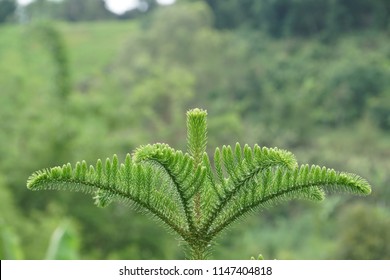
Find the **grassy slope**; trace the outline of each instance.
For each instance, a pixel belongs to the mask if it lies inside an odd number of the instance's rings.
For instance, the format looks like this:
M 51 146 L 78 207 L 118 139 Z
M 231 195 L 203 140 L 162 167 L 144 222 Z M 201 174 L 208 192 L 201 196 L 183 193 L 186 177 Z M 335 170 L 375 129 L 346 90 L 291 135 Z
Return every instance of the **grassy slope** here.
M 70 24 L 64 23 L 56 24 L 63 33 L 68 50 L 70 61 L 70 66 L 73 79 L 75 84 L 91 75 L 95 75 L 101 71 L 115 56 L 120 50 L 128 35 L 136 28 L 136 24 L 128 21 L 120 22 L 101 22 Z M 24 73 L 23 68 L 24 57 L 23 52 L 27 53 L 37 46 L 26 45 L 25 39 L 28 32 L 29 26 L 0 25 L 0 71 L 9 75 L 31 75 L 34 73 Z
M 86 78 L 91 75 L 99 74 L 116 55 L 120 52 L 123 45 L 131 32 L 136 29 L 136 24 L 128 21 L 122 22 L 108 22 L 86 23 L 71 25 L 62 25 L 60 29 L 64 32 L 69 51 L 71 72 L 76 83 Z

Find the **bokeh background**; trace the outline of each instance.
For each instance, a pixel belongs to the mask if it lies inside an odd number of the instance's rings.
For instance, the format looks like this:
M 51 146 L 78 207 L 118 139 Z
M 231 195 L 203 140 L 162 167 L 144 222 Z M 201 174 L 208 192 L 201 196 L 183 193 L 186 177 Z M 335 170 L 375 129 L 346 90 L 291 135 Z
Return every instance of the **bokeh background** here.
M 198 107 L 208 110 L 209 134 L 209 152 L 224 144 L 245 143 L 287 149 L 293 152 L 301 163 L 317 164 L 362 175 L 373 185 L 373 193 L 367 198 L 331 194 L 323 204 L 295 201 L 254 214 L 232 228 L 219 240 L 212 257 L 216 259 L 247 259 L 260 253 L 267 259 L 390 259 L 390 0 L 232 0 L 120 1 L 123 7 L 116 7 L 114 1 L 88 0 L 28 1 L 0 0 L 0 259 L 180 259 L 185 257 L 177 240 L 152 220 L 120 204 L 114 204 L 105 209 L 95 207 L 90 196 L 78 193 L 56 192 L 31 192 L 26 189 L 26 180 L 35 170 L 83 159 L 92 164 L 116 153 L 121 158 L 141 144 L 164 142 L 177 149 L 185 149 L 185 114 L 188 109 Z

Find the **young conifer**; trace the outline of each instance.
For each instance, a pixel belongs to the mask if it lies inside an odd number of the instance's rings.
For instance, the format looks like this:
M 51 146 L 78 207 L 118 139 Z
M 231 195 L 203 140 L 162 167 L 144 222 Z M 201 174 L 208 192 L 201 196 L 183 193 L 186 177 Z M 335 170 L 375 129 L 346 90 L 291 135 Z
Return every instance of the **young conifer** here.
M 99 159 L 95 166 L 88 166 L 85 161 L 77 162 L 74 167 L 69 164 L 35 172 L 28 178 L 27 187 L 32 190 L 54 189 L 79 191 L 94 194 L 95 203 L 101 208 L 116 200 L 129 203 L 157 218 L 179 237 L 189 247 L 189 259 L 206 259 L 216 238 L 231 225 L 253 211 L 293 199 L 305 199 L 320 201 L 324 199 L 326 190 L 363 195 L 370 195 L 371 189 L 367 181 L 355 174 L 345 173 L 314 165 L 299 165 L 291 152 L 275 148 L 269 148 L 236 144 L 235 147 L 224 146 L 215 150 L 212 164 L 206 151 L 207 139 L 207 112 L 200 109 L 194 109 L 187 112 L 187 153 L 175 150 L 166 144 L 160 143 L 142 146 L 135 150 L 132 156 L 128 153 L 123 163 L 119 163 L 117 156 L 103 162 Z

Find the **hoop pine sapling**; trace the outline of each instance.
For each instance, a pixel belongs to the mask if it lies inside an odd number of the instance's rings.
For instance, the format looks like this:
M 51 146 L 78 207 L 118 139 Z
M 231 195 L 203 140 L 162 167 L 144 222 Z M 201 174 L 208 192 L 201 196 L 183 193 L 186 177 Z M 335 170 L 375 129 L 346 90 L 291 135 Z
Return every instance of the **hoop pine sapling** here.
M 281 149 L 260 147 L 256 145 L 252 148 L 247 145 L 243 147 L 237 143 L 234 148 L 227 146 L 216 148 L 212 164 L 206 151 L 207 139 L 207 111 L 199 109 L 193 109 L 187 112 L 187 153 L 175 150 L 166 144 L 159 143 L 151 145 L 140 146 L 120 164 L 116 155 L 103 163 L 99 158 L 95 166 L 88 166 L 85 161 L 77 162 L 74 167 L 69 164 L 35 172 L 28 178 L 27 187 L 32 190 L 71 190 L 94 194 L 95 203 L 101 208 L 116 200 L 127 203 L 158 219 L 179 237 L 187 246 L 190 259 L 206 259 L 215 240 L 224 230 L 253 211 L 293 199 L 305 199 L 320 201 L 324 199 L 325 190 L 364 195 L 370 194 L 371 188 L 367 181 L 355 174 L 345 173 L 314 165 L 299 165 L 292 153 Z

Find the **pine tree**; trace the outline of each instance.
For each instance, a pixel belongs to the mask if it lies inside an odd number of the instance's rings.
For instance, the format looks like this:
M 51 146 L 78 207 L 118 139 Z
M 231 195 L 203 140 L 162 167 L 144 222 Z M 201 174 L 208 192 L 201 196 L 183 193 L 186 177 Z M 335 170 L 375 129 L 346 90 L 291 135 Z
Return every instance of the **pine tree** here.
M 37 171 L 28 178 L 27 187 L 32 190 L 54 189 L 79 191 L 94 194 L 95 203 L 101 208 L 116 200 L 132 205 L 160 221 L 178 236 L 187 245 L 190 259 L 206 259 L 215 240 L 220 234 L 235 222 L 245 217 L 253 211 L 293 199 L 324 200 L 325 190 L 364 195 L 370 194 L 371 188 L 367 181 L 355 174 L 345 173 L 314 165 L 298 165 L 294 155 L 287 151 L 275 148 L 241 146 L 238 142 L 234 148 L 227 146 L 216 148 L 212 164 L 206 151 L 207 139 L 207 112 L 200 109 L 194 109 L 187 112 L 187 153 L 175 150 L 166 144 L 160 143 L 138 147 L 132 155 L 128 154 L 123 163 L 119 163 L 117 155 L 103 163 L 99 158 L 95 166 L 88 166 L 85 161 L 79 162 L 73 167 L 69 163 L 59 167 Z

